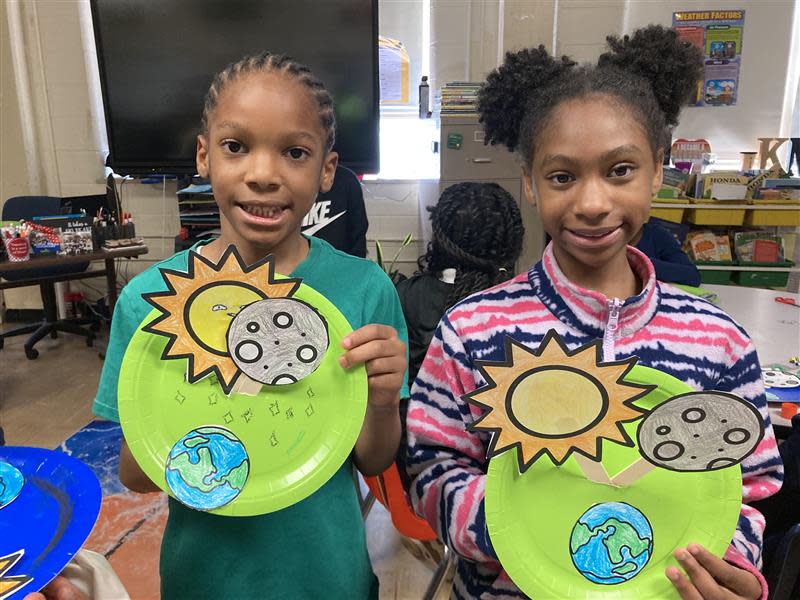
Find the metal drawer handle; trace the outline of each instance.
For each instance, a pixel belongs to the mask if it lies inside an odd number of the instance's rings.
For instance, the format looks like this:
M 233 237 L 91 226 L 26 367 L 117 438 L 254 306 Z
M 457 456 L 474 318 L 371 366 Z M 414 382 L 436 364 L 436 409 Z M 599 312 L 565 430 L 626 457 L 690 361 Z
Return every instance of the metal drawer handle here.
M 492 162 L 492 158 L 473 158 L 472 161 L 474 163 L 479 163 L 483 164 Z

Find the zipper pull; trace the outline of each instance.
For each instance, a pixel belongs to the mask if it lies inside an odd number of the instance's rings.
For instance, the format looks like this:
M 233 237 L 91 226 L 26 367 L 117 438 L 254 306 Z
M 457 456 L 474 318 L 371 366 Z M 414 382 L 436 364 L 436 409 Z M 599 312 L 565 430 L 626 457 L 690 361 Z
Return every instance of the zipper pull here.
M 608 308 L 609 312 L 603 337 L 602 350 L 603 348 L 603 362 L 610 362 L 615 360 L 615 343 L 616 331 L 618 331 L 620 310 L 622 303 L 619 299 L 615 298 L 608 301 Z
M 619 299 L 615 298 L 608 302 L 609 314 L 606 329 L 616 333 L 618 325 L 620 310 L 622 303 Z

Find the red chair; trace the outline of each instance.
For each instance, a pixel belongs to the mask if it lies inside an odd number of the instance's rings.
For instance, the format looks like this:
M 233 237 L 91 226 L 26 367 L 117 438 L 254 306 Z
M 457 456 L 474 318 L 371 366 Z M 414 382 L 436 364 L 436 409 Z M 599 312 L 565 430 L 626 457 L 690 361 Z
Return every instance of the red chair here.
M 438 564 L 423 596 L 423 600 L 435 600 L 454 565 L 454 555 L 445 544 L 439 551 L 433 551 L 435 545 L 431 543 L 438 537 L 427 521 L 417 515 L 411 507 L 403 486 L 396 464 L 392 464 L 387 470 L 375 477 L 363 477 L 373 497 L 362 500 L 362 513 L 365 519 L 372 504 L 371 500 L 376 499 L 389 511 L 394 527 L 404 536 L 420 541 L 425 548 L 427 554 Z M 420 560 L 422 558 L 407 547 Z
M 397 466 L 393 463 L 388 469 L 378 476 L 364 478 L 373 496 L 386 507 L 390 514 L 394 527 L 404 536 L 422 541 L 432 541 L 438 537 L 426 520 L 416 515 L 410 505 L 401 481 Z

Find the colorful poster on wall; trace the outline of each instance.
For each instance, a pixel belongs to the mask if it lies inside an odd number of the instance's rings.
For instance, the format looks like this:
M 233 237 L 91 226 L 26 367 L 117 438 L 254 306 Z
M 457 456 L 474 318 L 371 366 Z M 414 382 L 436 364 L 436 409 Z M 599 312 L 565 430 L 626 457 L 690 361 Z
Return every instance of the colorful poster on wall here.
M 379 36 L 379 71 L 381 104 L 407 104 L 409 100 L 409 56 L 402 42 L 393 39 Z
M 709 11 L 691 11 L 677 12 L 673 14 L 673 28 L 677 31 L 680 38 L 691 43 L 703 52 L 705 65 L 703 79 L 698 81 L 697 92 L 693 102 L 697 106 L 731 106 L 736 104 L 738 95 L 745 10 L 711 10 Z

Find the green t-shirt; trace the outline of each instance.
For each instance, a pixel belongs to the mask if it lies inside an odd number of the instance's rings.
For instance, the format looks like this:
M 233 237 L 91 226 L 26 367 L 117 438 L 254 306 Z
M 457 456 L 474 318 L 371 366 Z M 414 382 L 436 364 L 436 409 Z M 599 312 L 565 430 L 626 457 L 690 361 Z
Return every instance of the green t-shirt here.
M 223 517 L 191 509 L 170 498 L 168 520 L 161 548 L 161 595 L 164 600 L 190 598 L 350 599 L 377 598 L 377 580 L 372 571 L 367 552 L 365 532 L 352 478 L 352 464 L 349 458 L 327 483 L 303 501 L 277 512 L 253 517 Z M 407 344 L 406 326 L 397 295 L 389 279 L 375 263 L 339 252 L 322 240 L 311 237 L 308 256 L 291 274 L 322 294 L 336 306 L 354 329 L 373 323 L 386 324 L 395 328 Z M 96 416 L 118 422 L 117 385 L 122 360 L 129 341 L 153 307 L 141 298 L 143 293 L 167 290 L 157 267 L 187 271 L 188 251 L 184 251 L 144 271 L 125 286 L 115 308 L 106 358 L 93 408 Z M 405 382 L 400 397 L 409 397 Z

